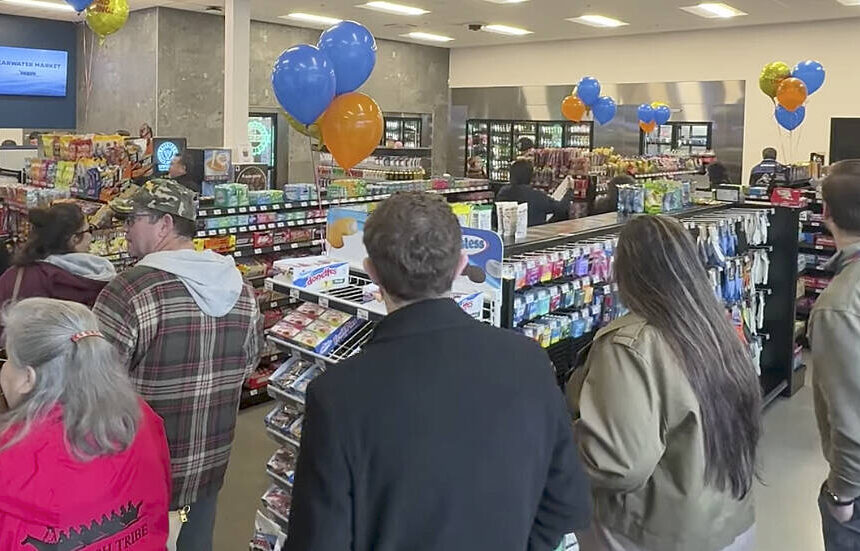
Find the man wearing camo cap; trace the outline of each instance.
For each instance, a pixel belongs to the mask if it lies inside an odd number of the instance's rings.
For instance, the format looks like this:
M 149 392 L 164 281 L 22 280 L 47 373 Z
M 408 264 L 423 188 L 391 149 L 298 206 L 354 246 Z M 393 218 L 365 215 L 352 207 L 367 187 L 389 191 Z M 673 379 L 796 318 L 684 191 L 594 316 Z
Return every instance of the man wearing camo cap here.
M 217 496 L 223 482 L 233 439 L 242 384 L 258 363 L 263 322 L 252 289 L 244 283 L 232 259 L 208 250 L 195 252 L 192 241 L 196 231 L 197 194 L 172 180 L 155 179 L 109 204 L 117 216 L 124 219 L 129 255 L 140 259 L 137 265 L 116 277 L 101 293 L 94 307 L 105 337 L 115 345 L 139 393 L 163 419 L 170 449 L 173 484 L 171 511 L 183 511 L 187 514 L 171 516 L 171 535 L 177 518 L 187 516 L 187 522 L 181 525 L 176 550 L 211 551 Z

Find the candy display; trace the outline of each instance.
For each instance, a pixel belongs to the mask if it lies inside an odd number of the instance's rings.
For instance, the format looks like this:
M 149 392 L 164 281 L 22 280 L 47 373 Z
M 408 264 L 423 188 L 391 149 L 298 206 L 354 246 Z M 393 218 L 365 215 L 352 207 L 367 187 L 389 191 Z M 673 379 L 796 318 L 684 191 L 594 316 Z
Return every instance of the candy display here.
M 272 411 L 266 416 L 265 421 L 266 426 L 275 431 L 285 436 L 289 437 L 291 433 L 291 429 L 297 421 L 301 421 L 303 415 L 300 404 L 287 403 L 281 405 Z
M 284 520 L 288 520 L 291 503 L 291 497 L 287 490 L 276 486 L 271 486 L 263 496 L 262 500 L 268 510 L 273 512 L 277 516 Z
M 318 309 L 312 310 L 303 304 L 272 327 L 270 333 L 283 339 L 288 340 L 322 356 L 331 352 L 336 346 L 344 341 L 364 323 L 357 318 L 336 310 L 326 309 Z
M 267 471 L 272 475 L 280 479 L 290 486 L 292 486 L 294 479 L 294 475 L 298 454 L 294 448 L 289 447 L 285 447 L 277 450 L 270 459 L 267 464 Z

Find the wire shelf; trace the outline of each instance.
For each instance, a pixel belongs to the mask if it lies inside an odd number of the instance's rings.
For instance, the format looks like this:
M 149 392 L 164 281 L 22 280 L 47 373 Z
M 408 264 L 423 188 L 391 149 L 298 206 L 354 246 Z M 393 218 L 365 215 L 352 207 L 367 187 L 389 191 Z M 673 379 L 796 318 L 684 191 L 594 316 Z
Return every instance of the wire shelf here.
M 348 286 L 338 289 L 323 291 L 310 290 L 297 287 L 278 277 L 268 278 L 265 283 L 265 289 L 278 291 L 287 294 L 293 298 L 307 302 L 316 303 L 325 308 L 332 308 L 355 316 L 360 319 L 372 321 L 379 321 L 387 314 L 384 305 L 380 303 L 362 303 L 363 292 L 362 287 L 372 282 L 367 276 L 351 270 Z
M 293 355 L 297 355 L 314 360 L 320 360 L 326 363 L 331 364 L 340 362 L 358 353 L 371 337 L 375 327 L 375 323 L 365 323 L 347 339 L 336 347 L 327 355 L 322 355 L 309 350 L 299 345 L 269 334 L 267 337 L 269 341 L 292 351 Z M 293 401 L 298 401 L 290 395 L 286 395 Z

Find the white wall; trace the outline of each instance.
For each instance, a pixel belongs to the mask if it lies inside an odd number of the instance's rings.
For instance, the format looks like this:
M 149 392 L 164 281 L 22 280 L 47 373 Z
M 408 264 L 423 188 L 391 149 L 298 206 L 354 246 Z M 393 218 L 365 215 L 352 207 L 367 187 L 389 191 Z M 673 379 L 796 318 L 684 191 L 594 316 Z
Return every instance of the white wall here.
M 487 47 L 452 49 L 450 60 L 450 84 L 451 88 L 498 86 L 551 85 L 577 82 L 582 76 L 591 75 L 606 83 L 634 83 L 721 80 L 747 80 L 744 142 L 744 175 L 760 160 L 761 149 L 775 145 L 788 160 L 801 161 L 808 160 L 810 151 L 829 152 L 830 117 L 860 117 L 860 18 L 837 21 L 672 33 Z M 827 71 L 827 79 L 823 88 L 809 99 L 805 123 L 791 135 L 779 129 L 773 117 L 773 103 L 758 88 L 758 77 L 763 66 L 772 61 L 784 61 L 792 66 L 803 59 L 814 59 L 822 63 Z

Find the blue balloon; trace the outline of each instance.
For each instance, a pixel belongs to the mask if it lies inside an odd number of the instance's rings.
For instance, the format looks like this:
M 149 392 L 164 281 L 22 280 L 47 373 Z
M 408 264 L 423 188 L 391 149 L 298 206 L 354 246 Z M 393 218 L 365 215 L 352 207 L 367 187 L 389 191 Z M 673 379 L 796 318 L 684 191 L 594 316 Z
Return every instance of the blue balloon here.
M 808 94 L 811 95 L 821 88 L 825 80 L 826 73 L 823 67 L 819 62 L 812 60 L 808 60 L 799 63 L 795 66 L 792 72 L 792 76 L 801 80 L 806 84 Z
M 91 5 L 95 0 L 67 0 L 67 3 L 73 7 L 77 13 L 81 13 Z
M 313 124 L 325 111 L 335 97 L 336 85 L 335 71 L 332 63 L 327 56 L 314 46 L 303 44 L 285 50 L 275 62 L 272 74 L 272 86 L 278 102 L 292 117 L 302 124 L 307 125 Z
M 650 123 L 655 121 L 655 110 L 651 105 L 643 103 L 639 106 L 637 111 L 638 117 L 640 122 Z
M 592 111 L 595 119 L 602 125 L 603 125 L 611 121 L 616 116 L 617 108 L 615 101 L 611 97 L 603 96 L 596 101 L 592 107 Z
M 671 110 L 669 106 L 665 105 L 659 105 L 654 111 L 654 119 L 658 125 L 663 125 L 667 123 L 671 116 Z
M 367 28 L 360 24 L 352 21 L 342 21 L 323 32 L 317 45 L 320 50 L 326 54 L 333 63 L 337 81 L 336 95 L 356 91 L 370 76 L 375 66 L 377 54 L 377 47 L 374 37 Z
M 586 106 L 593 107 L 600 97 L 601 86 L 597 79 L 587 76 L 582 78 L 577 87 L 577 95 Z
M 780 105 L 777 105 L 775 112 L 775 117 L 779 125 L 787 130 L 792 131 L 801 125 L 805 118 L 806 109 L 803 105 L 793 112 L 786 109 Z

